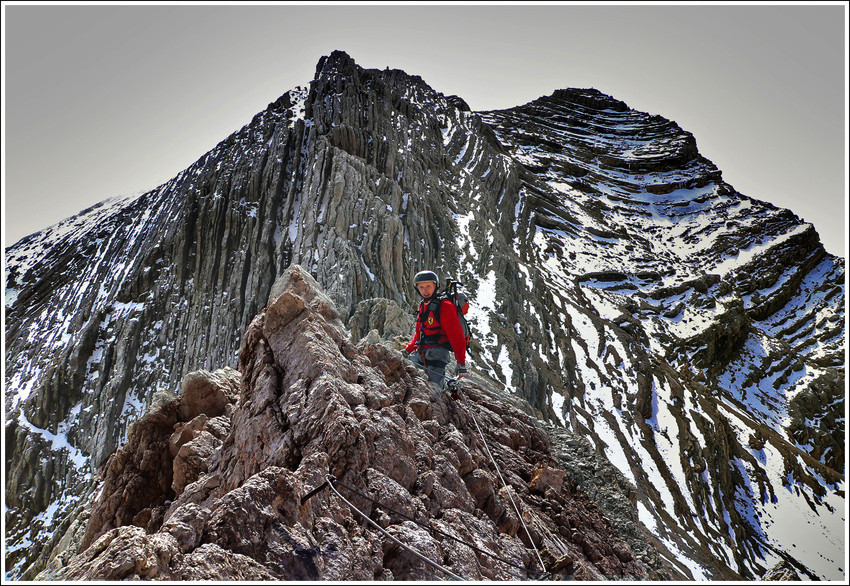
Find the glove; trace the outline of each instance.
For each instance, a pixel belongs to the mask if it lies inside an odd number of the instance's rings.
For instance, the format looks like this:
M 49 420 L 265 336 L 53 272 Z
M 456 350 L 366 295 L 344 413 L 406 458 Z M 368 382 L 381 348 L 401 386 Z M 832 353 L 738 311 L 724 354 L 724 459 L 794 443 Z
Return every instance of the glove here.
M 468 372 L 465 364 L 461 364 L 463 365 L 458 365 L 455 371 L 455 374 L 458 380 L 459 380 L 466 376 Z

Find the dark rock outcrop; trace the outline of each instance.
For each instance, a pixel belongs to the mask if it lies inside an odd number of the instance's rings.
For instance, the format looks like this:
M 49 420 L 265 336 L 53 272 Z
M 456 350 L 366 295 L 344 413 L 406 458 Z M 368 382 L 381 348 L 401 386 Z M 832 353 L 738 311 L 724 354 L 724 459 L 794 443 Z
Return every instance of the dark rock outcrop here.
M 333 473 L 342 494 L 398 540 L 464 579 L 523 579 L 541 572 L 532 545 L 541 551 L 554 577 L 581 579 L 651 579 L 663 576 L 656 567 L 640 562 L 595 505 L 573 483 L 551 455 L 546 432 L 531 417 L 491 395 L 483 378 L 464 385 L 462 401 L 434 394 L 425 377 L 398 352 L 379 344 L 352 344 L 335 307 L 305 270 L 295 265 L 282 276 L 280 292 L 251 323 L 242 340 L 238 399 L 229 373 L 189 375 L 181 397 L 160 401 L 131 428 L 129 441 L 108 460 L 101 496 L 95 501 L 81 553 L 70 562 L 66 578 L 93 580 L 144 579 L 242 579 L 309 580 L 440 579 L 445 576 L 372 528 L 327 487 L 303 503 L 301 499 Z M 176 484 L 177 470 L 186 467 L 182 451 L 215 428 L 229 430 L 211 450 L 192 448 L 201 465 L 185 484 Z M 210 410 L 210 395 L 229 398 L 223 407 Z M 510 500 L 515 498 L 529 534 L 514 512 Z M 495 554 L 501 561 L 476 551 L 464 543 Z M 511 496 L 501 484 L 500 473 L 507 480 Z M 228 423 L 208 425 L 218 416 Z M 498 467 L 487 456 L 490 449 Z
M 697 149 L 695 137 L 663 117 L 636 111 L 595 89 L 567 89 L 512 109 L 475 113 L 458 96 L 444 96 L 419 78 L 397 70 L 363 70 L 341 51 L 321 59 L 310 87 L 291 90 L 174 179 L 145 194 L 105 201 L 7 248 L 5 409 L 7 566 L 11 577 L 30 578 L 63 566 L 82 539 L 100 468 L 158 396 L 177 390 L 190 372 L 238 366 L 239 340 L 287 267 L 298 262 L 319 282 L 355 342 L 400 344 L 408 335 L 416 300 L 408 280 L 424 267 L 463 281 L 472 301 L 471 365 L 479 374 L 498 382 L 542 419 L 583 437 L 621 473 L 645 525 L 683 574 L 698 578 L 756 578 L 783 559 L 793 558 L 813 576 L 833 577 L 840 567 L 835 518 L 844 507 L 843 430 L 845 261 L 825 253 L 813 227 L 790 213 L 738 193 Z M 172 491 L 187 490 L 223 437 L 222 415 L 175 414 L 186 430 L 167 444 L 181 463 L 170 478 L 149 478 Z M 787 519 L 812 529 L 814 537 L 774 529 Z M 159 488 L 144 498 L 153 503 L 163 498 Z M 204 550 L 218 560 L 223 550 L 211 546 Z M 149 523 L 159 523 L 152 504 Z M 606 502 L 605 491 L 589 491 Z

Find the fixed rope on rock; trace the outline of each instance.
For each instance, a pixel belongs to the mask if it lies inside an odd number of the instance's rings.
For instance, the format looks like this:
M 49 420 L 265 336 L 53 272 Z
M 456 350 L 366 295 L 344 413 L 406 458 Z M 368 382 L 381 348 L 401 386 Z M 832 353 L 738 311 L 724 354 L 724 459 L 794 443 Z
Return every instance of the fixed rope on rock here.
M 401 547 L 420 559 L 430 566 L 442 572 L 452 580 L 462 581 L 464 579 L 455 574 L 403 543 L 384 529 L 353 504 L 340 494 L 334 485 L 337 481 L 333 475 L 327 475 L 325 484 L 345 503 L 354 511 L 356 512 L 381 533 Z M 318 490 L 324 486 L 318 487 L 311 492 L 310 497 Z
M 387 511 L 412 522 L 423 528 L 431 531 L 468 547 L 475 551 L 493 558 L 507 565 L 522 571 L 526 574 L 529 573 L 527 569 L 495 554 L 484 549 L 478 547 L 452 535 L 439 529 L 423 523 L 374 499 L 371 497 L 337 480 L 336 483 L 354 494 L 371 502 L 377 506 Z M 307 496 L 310 496 L 324 486 L 320 486 Z
M 412 522 L 423 528 L 464 545 L 477 552 L 495 559 L 511 567 L 522 571 L 526 576 L 513 574 L 522 579 L 529 574 L 534 574 L 536 579 L 548 577 L 548 573 L 539 574 L 529 571 L 524 567 L 516 564 L 491 552 L 476 546 L 439 529 L 425 524 L 370 497 L 338 480 L 332 475 L 328 475 L 326 480 L 301 498 L 301 505 L 325 488 L 331 485 L 332 478 L 334 485 L 338 485 L 382 508 L 387 511 Z M 341 499 L 360 514 L 364 514 L 340 495 Z M 333 486 L 335 493 L 339 494 Z M 402 544 L 405 548 L 410 549 Z M 398 542 L 390 536 L 394 541 Z
M 531 536 L 528 528 L 511 493 L 511 489 L 507 484 L 496 461 L 492 454 L 486 441 L 480 426 L 471 409 L 470 408 L 469 412 L 474 422 L 486 451 L 501 480 L 516 513 L 524 528 L 530 543 L 535 552 L 542 571 L 546 574 L 546 569 L 539 552 Z
M 370 501 L 376 505 L 386 510 L 429 530 L 467 546 L 475 551 L 494 558 L 510 566 L 528 573 L 527 569 L 440 530 L 420 522 L 375 500 L 351 487 L 337 480 L 334 476 L 329 474 L 323 483 L 306 494 L 301 500 L 302 505 L 310 498 L 323 489 L 328 486 L 350 507 L 388 538 L 415 555 L 433 567 L 447 574 L 453 579 L 462 580 L 458 576 L 405 545 L 387 532 L 340 494 L 334 485 L 338 484 L 355 494 Z M 535 544 L 523 517 L 512 495 L 511 489 L 507 484 L 503 475 L 487 443 L 483 433 L 473 412 L 469 411 L 487 453 L 507 493 L 514 510 L 523 527 L 543 573 L 538 574 L 538 579 L 549 576 L 539 551 Z M 457 392 L 457 381 L 453 381 L 454 385 L 453 391 Z M 457 400 L 460 396 L 452 396 Z

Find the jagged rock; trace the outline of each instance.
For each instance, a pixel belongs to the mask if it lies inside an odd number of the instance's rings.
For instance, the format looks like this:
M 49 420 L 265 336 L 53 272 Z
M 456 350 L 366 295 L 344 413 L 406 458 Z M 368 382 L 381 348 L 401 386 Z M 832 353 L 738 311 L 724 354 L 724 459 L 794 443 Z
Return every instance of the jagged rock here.
M 261 388 L 235 421 L 230 410 L 190 424 L 173 441 L 184 457 L 174 469 L 171 436 L 140 439 L 133 468 L 171 461 L 171 473 L 127 472 L 140 506 L 130 520 L 155 531 L 180 502 L 210 507 L 217 491 L 269 464 L 296 470 L 303 436 L 290 436 L 263 465 L 246 458 L 226 474 L 211 474 L 208 453 L 220 454 L 228 438 L 250 439 L 245 423 L 278 401 L 278 384 L 305 385 L 337 356 L 329 348 L 319 365 L 293 364 L 301 379 L 275 367 L 272 358 L 287 348 L 269 348 L 267 334 L 299 325 L 312 302 L 293 292 L 258 324 L 253 317 L 287 287 L 276 282 L 293 262 L 303 266 L 337 308 L 324 322 L 335 342 L 345 337 L 344 324 L 382 375 L 396 381 L 398 364 L 381 353 L 408 341 L 417 299 L 409 280 L 424 267 L 461 280 L 472 302 L 470 362 L 484 379 L 503 383 L 502 401 L 589 439 L 592 447 L 570 472 L 588 481 L 594 451 L 615 461 L 649 528 L 675 541 L 673 578 L 755 579 L 767 550 L 782 552 L 826 579 L 838 571 L 836 539 L 826 539 L 816 556 L 793 546 L 793 535 L 762 528 L 756 520 L 782 513 L 831 535 L 835 511 L 843 510 L 843 373 L 846 360 L 844 260 L 825 253 L 814 228 L 792 214 L 736 192 L 698 151 L 695 138 L 672 121 L 636 110 L 594 89 L 564 89 L 512 109 L 473 113 L 461 98 L 443 95 L 405 71 L 364 69 L 338 50 L 320 61 L 311 84 L 286 93 L 175 178 L 142 195 L 107 200 L 7 248 L 5 409 L 7 566 L 12 578 L 32 579 L 44 568 L 56 570 L 80 540 L 79 525 L 96 493 L 96 472 L 127 438 L 130 426 L 148 412 L 160 412 L 163 427 L 190 423 L 208 407 L 183 417 L 159 409 L 191 372 L 239 365 L 240 335 L 248 334 L 252 355 L 264 357 L 238 389 Z M 352 366 L 337 390 L 349 408 L 387 409 L 396 396 L 377 384 L 365 389 Z M 443 407 L 415 393 L 405 404 L 420 421 L 426 443 L 439 442 Z M 453 497 L 439 479 L 418 474 L 413 482 L 429 487 L 428 508 Z M 504 447 L 526 449 L 509 420 L 496 418 L 494 437 Z M 592 492 L 605 509 L 625 514 L 616 497 L 601 489 Z M 749 437 L 764 427 L 764 453 L 750 453 Z M 507 509 L 493 522 L 514 532 L 518 519 Z M 487 501 L 487 487 L 463 478 L 462 486 Z M 740 515 L 731 494 L 747 499 L 754 515 Z M 576 558 L 574 576 L 593 576 L 593 567 Z M 797 462 L 787 472 L 760 460 Z M 527 487 L 533 467 L 510 481 Z M 498 487 L 488 511 L 501 512 Z M 634 552 L 640 539 L 622 528 Z M 367 431 L 396 430 L 390 420 Z M 298 405 L 287 405 L 280 413 L 297 416 Z M 351 438 L 347 428 L 338 430 L 340 443 Z M 236 564 L 229 575 L 254 571 Z M 410 482 L 409 468 L 393 481 Z M 237 388 L 227 384 L 228 402 Z
M 162 530 L 172 535 L 176 540 L 180 551 L 184 553 L 192 551 L 200 544 L 204 527 L 209 516 L 209 510 L 198 506 L 193 503 L 189 503 L 181 507 L 163 523 Z
M 210 575 L 277 580 L 370 580 L 383 575 L 403 580 L 439 578 L 443 575 L 365 523 L 336 491 L 405 545 L 466 579 L 509 579 L 535 571 L 532 544 L 561 560 L 555 572 L 575 570 L 561 558 L 584 561 L 581 574 L 587 577 L 648 577 L 649 569 L 635 559 L 584 494 L 564 483 L 565 472 L 549 460 L 546 434 L 528 415 L 488 395 L 487 387 L 465 382 L 462 401 L 432 395 L 427 379 L 399 353 L 382 345 L 352 345 L 333 305 L 301 266 L 288 268 L 271 303 L 249 324 L 240 354 L 241 392 L 231 412 L 229 432 L 223 441 L 192 452 L 199 464 L 194 470 L 197 481 L 170 492 L 160 483 L 160 497 L 173 497 L 159 524 L 136 527 L 132 521 L 156 499 L 129 498 L 118 462 L 133 463 L 157 444 L 172 459 L 141 466 L 154 478 L 175 478 L 185 460 L 184 451 L 213 434 L 204 430 L 213 419 L 201 413 L 188 422 L 176 423 L 185 403 L 197 406 L 197 394 L 185 393 L 178 399 L 163 402 L 132 428 L 130 439 L 108 463 L 102 497 L 95 502 L 83 549 L 68 567 L 71 579 L 199 579 Z M 579 545 L 564 539 L 547 511 L 577 509 L 576 528 L 585 538 Z M 512 494 L 499 487 L 484 452 L 486 443 L 500 462 Z M 221 391 L 234 377 L 225 372 L 215 376 L 192 374 L 187 380 L 219 381 Z M 448 534 L 509 561 L 484 560 L 481 553 L 444 536 Z M 519 505 L 532 536 L 525 535 L 509 504 L 511 496 Z M 339 479 L 304 502 L 302 498 L 330 474 Z M 513 421 L 512 432 L 506 435 L 496 422 Z M 478 437 L 473 420 L 479 421 L 485 438 Z M 411 405 L 431 404 L 418 415 Z
M 225 414 L 225 407 L 237 398 L 240 380 L 238 373 L 228 366 L 214 373 L 210 373 L 203 370 L 189 374 L 183 379 L 180 405 L 178 415 L 182 421 L 188 421 L 199 415 L 204 415 L 210 418 Z
M 232 369 L 222 369 L 212 373 L 204 371 L 189 373 L 185 379 L 182 394 L 176 398 L 163 394 L 144 417 L 132 425 L 126 446 L 111 456 L 105 466 L 103 474 L 105 488 L 97 499 L 81 545 L 81 551 L 111 529 L 132 524 L 155 532 L 163 522 L 167 503 L 178 495 L 206 469 L 208 461 L 222 441 L 221 435 L 227 429 L 229 421 L 221 416 L 210 418 L 208 414 L 216 415 L 226 410 L 221 400 L 237 401 L 235 389 L 238 373 Z M 183 417 L 192 417 L 188 422 Z
M 564 478 L 565 474 L 563 470 L 551 467 L 542 461 L 535 469 L 532 474 L 532 478 L 529 487 L 532 491 L 543 494 L 548 490 L 554 490 L 556 493 L 560 491 Z
M 761 450 L 765 447 L 766 440 L 760 432 L 757 429 L 750 437 L 747 445 L 751 448 L 755 450 Z
M 351 332 L 353 341 L 356 342 L 375 331 L 378 337 L 389 340 L 397 341 L 396 348 L 401 350 L 411 338 L 415 323 L 415 318 L 410 311 L 406 311 L 397 305 L 395 301 L 387 299 L 371 299 L 359 303 L 356 310 L 349 320 L 348 328 Z
M 769 570 L 762 576 L 762 580 L 767 581 L 801 581 L 801 578 L 793 566 L 788 561 L 783 561 L 778 564 Z
M 215 544 L 204 544 L 185 556 L 179 574 L 173 578 L 185 581 L 265 581 L 274 580 L 275 576 L 249 557 L 223 549 Z
M 206 463 L 216 450 L 222 441 L 206 431 L 200 431 L 196 437 L 181 446 L 174 457 L 172 489 L 176 495 L 181 494 L 185 487 L 198 479 L 201 473 L 206 472 Z
M 67 573 L 67 578 L 73 580 L 87 580 L 110 581 L 132 579 L 169 579 L 168 565 L 178 552 L 177 541 L 169 533 L 157 533 L 149 536 L 143 528 L 132 526 L 123 526 L 111 530 L 102 535 L 84 552 L 71 560 Z
M 835 372 L 827 372 L 815 379 L 810 385 L 791 400 L 789 408 L 790 423 L 788 427 L 789 434 L 798 444 L 811 446 L 811 456 L 827 464 L 830 469 L 840 472 L 844 471 L 845 444 L 842 438 L 842 427 L 839 423 L 844 419 L 841 411 L 846 385 L 843 373 Z

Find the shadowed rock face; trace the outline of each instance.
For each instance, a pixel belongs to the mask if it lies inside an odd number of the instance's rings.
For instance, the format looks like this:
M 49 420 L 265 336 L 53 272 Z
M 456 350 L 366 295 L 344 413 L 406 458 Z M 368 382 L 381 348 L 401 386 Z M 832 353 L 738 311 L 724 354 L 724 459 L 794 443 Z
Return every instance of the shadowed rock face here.
M 783 563 L 809 577 L 834 577 L 841 567 L 844 499 L 844 260 L 825 253 L 814 228 L 787 211 L 737 193 L 697 150 L 695 138 L 671 121 L 638 111 L 593 89 L 567 89 L 508 110 L 474 113 L 458 96 L 445 96 L 404 71 L 363 70 L 341 51 L 321 59 L 310 87 L 289 91 L 177 177 L 148 193 L 105 201 L 7 248 L 5 412 L 7 565 L 11 576 L 30 578 L 62 568 L 83 540 L 101 469 L 155 399 L 181 388 L 189 373 L 239 367 L 240 338 L 275 291 L 273 284 L 295 262 L 317 280 L 354 342 L 396 342 L 411 335 L 415 302 L 409 279 L 424 267 L 463 281 L 472 302 L 471 369 L 504 387 L 504 399 L 521 397 L 548 426 L 554 453 L 571 455 L 564 468 L 609 515 L 625 539 L 633 525 L 645 524 L 682 575 L 709 578 L 757 577 Z M 138 502 L 107 512 L 123 524 L 138 505 L 151 510 L 143 525 L 159 523 L 164 489 L 184 490 L 229 431 L 217 409 L 232 404 L 213 394 L 187 411 L 160 414 L 162 426 L 184 425 L 178 437 L 138 436 L 137 442 L 159 442 L 153 455 L 126 463 L 154 485 L 136 495 Z M 162 457 L 181 460 L 171 477 L 145 476 Z M 638 516 L 605 487 L 614 484 L 638 507 Z M 604 471 L 594 453 L 611 459 Z
M 308 580 L 440 579 L 444 576 L 366 524 L 328 487 L 302 504 L 300 499 L 332 473 L 342 495 L 398 540 L 465 579 L 521 579 L 540 570 L 531 542 L 540 550 L 548 571 L 563 579 L 653 579 L 668 576 L 647 552 L 639 560 L 593 503 L 572 482 L 550 452 L 548 435 L 531 416 L 494 397 L 483 378 L 465 385 L 459 402 L 433 392 L 423 374 L 397 351 L 380 344 L 352 344 L 334 305 L 305 270 L 296 265 L 284 274 L 273 301 L 252 320 L 241 342 L 239 383 L 231 370 L 190 374 L 180 397 L 162 400 L 131 428 L 128 442 L 108 460 L 102 493 L 95 502 L 80 553 L 71 560 L 66 578 L 93 580 L 148 579 L 253 579 Z M 499 471 L 507 481 L 529 530 L 526 534 L 501 483 Z M 421 526 L 438 530 L 499 556 L 506 564 Z M 409 518 L 380 508 L 347 486 Z M 500 468 L 496 471 L 485 450 L 485 441 Z

